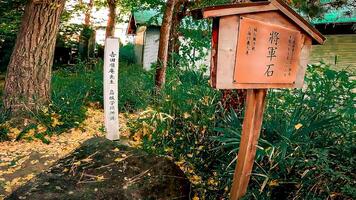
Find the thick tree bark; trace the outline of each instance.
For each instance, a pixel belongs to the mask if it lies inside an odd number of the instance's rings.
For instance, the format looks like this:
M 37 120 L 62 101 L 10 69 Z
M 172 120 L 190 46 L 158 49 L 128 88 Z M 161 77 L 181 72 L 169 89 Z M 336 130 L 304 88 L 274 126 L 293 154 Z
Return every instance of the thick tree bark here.
M 155 77 L 155 81 L 156 91 L 159 92 L 162 88 L 165 83 L 166 72 L 168 57 L 168 50 L 170 35 L 172 19 L 174 11 L 175 6 L 177 2 L 177 0 L 167 0 L 166 7 L 163 18 L 162 25 L 160 31 L 159 47 L 158 54 L 158 64 Z
M 26 5 L 21 27 L 19 31 L 14 49 L 11 56 L 6 77 L 4 95 L 4 105 L 5 109 L 15 112 L 21 110 L 33 109 L 39 106 L 46 104 L 50 99 L 51 68 L 53 63 L 54 52 L 57 35 L 59 27 L 60 16 L 64 8 L 65 0 L 30 0 Z
M 108 18 L 106 30 L 106 38 L 112 36 L 114 36 L 115 31 L 116 17 L 116 1 L 118 0 L 107 0 L 108 5 L 109 9 L 109 13 Z

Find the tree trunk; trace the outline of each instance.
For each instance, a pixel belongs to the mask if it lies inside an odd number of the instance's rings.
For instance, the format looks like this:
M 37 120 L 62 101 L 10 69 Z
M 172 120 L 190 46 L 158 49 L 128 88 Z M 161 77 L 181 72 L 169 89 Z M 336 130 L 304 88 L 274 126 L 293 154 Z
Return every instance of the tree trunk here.
M 90 26 L 91 24 L 91 11 L 93 7 L 94 0 L 90 0 L 90 1 L 87 7 L 85 14 L 84 25 L 86 26 Z
M 170 34 L 172 19 L 176 2 L 178 1 L 176 0 L 167 0 L 166 7 L 163 18 L 162 25 L 160 31 L 159 47 L 158 54 L 158 64 L 155 77 L 155 81 L 156 91 L 159 92 L 162 88 L 165 82 L 166 71 L 168 58 L 168 50 Z
M 92 45 L 92 43 L 93 37 L 95 41 L 95 32 L 92 27 L 91 24 L 91 11 L 93 7 L 94 1 L 95 0 L 90 0 L 90 1 L 86 6 L 84 24 L 84 26 L 79 39 L 79 54 L 81 59 L 84 60 L 88 60 L 89 58 L 94 56 L 94 45 Z
M 116 0 L 107 0 L 108 5 L 109 9 L 109 13 L 108 18 L 106 30 L 106 38 L 109 37 L 114 36 L 115 31 L 116 17 Z
M 65 5 L 65 0 L 30 0 L 26 5 L 24 14 L 13 52 L 11 56 L 6 77 L 4 95 L 4 108 L 13 112 L 21 110 L 31 110 L 39 106 L 44 105 L 50 101 L 50 94 L 51 70 L 53 62 L 56 39 L 59 28 L 60 17 Z
M 180 43 L 179 45 L 179 41 L 180 31 L 179 33 L 180 24 L 184 17 L 186 16 L 188 7 L 188 0 L 179 0 L 176 4 L 174 8 L 174 14 L 172 20 L 171 27 L 171 31 L 170 35 L 168 52 L 170 53 L 169 57 L 172 62 L 172 63 L 177 64 L 174 56 L 179 53 Z

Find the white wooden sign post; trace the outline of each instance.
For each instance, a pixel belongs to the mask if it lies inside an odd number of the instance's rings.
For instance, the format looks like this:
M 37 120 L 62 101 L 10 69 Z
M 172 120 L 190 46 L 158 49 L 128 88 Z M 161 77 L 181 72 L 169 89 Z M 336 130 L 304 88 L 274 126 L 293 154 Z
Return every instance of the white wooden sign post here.
M 104 60 L 104 108 L 105 122 L 106 138 L 110 140 L 119 140 L 119 123 L 118 116 L 119 118 L 118 105 L 118 80 L 119 58 L 119 39 L 110 37 L 106 39 L 105 43 Z

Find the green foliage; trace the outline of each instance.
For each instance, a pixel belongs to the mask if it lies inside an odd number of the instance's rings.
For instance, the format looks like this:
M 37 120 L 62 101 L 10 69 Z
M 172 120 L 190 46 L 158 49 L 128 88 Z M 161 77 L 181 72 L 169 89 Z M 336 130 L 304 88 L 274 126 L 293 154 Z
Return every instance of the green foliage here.
M 162 153 L 164 153 L 166 148 L 174 146 L 176 147 L 180 147 L 182 152 L 188 154 L 194 146 L 199 146 L 202 141 L 206 138 L 200 133 L 206 132 L 213 127 L 215 116 L 215 107 L 218 97 L 217 92 L 209 88 L 207 79 L 203 77 L 202 73 L 192 71 L 182 72 L 176 71 L 175 73 L 171 72 L 169 81 L 161 96 L 156 99 L 156 103 L 154 104 L 147 110 L 139 121 L 139 126 L 148 126 L 155 129 L 154 131 L 145 138 L 144 148 L 150 151 L 156 149 Z M 197 141 L 197 137 L 201 139 L 201 141 Z M 188 135 L 185 133 L 191 133 Z
M 0 142 L 5 141 L 9 139 L 8 135 L 9 131 L 9 128 L 5 125 L 7 124 L 5 124 L 8 119 L 8 113 L 4 112 L 0 109 Z
M 133 64 L 137 61 L 135 59 L 134 44 L 128 44 L 124 46 L 121 46 L 120 48 L 120 52 L 119 50 L 120 55 L 119 57 L 121 62 L 124 62 L 128 64 Z
M 119 107 L 120 111 L 126 111 L 131 112 L 146 108 L 152 100 L 152 89 L 154 86 L 153 76 L 153 71 L 148 72 L 143 70 L 142 66 L 138 65 L 132 65 L 124 63 L 120 63 L 119 70 Z
M 19 29 L 21 22 L 21 17 L 24 10 L 25 0 L 9 0 L 5 1 L 0 1 L 0 58 L 0 72 L 5 71 L 7 65 L 9 61 L 12 51 L 13 47 L 14 47 L 18 29 Z
M 122 8 L 127 8 L 128 11 L 135 10 L 152 9 L 163 8 L 161 7 L 165 5 L 165 2 L 160 0 L 139 0 L 135 1 L 127 0 L 118 0 L 118 4 L 119 2 Z
M 307 87 L 303 89 L 283 90 L 273 90 L 269 92 L 267 106 L 254 170 L 246 199 L 325 199 L 331 196 L 342 199 L 355 199 L 355 192 L 352 186 L 354 178 L 352 171 L 355 165 L 354 154 L 355 149 L 354 124 L 355 109 L 353 100 L 355 96 L 352 90 L 355 86 L 355 81 L 350 80 L 352 75 L 345 71 L 333 71 L 323 64 L 310 66 L 306 79 Z M 221 108 L 219 101 L 219 92 L 211 89 L 201 72 L 175 69 L 168 72 L 167 84 L 162 95 L 146 111 L 142 112 L 138 120 L 131 122 L 130 126 L 136 140 L 143 141 L 142 148 L 148 151 L 172 157 L 186 173 L 193 184 L 193 190 L 200 197 L 204 196 L 208 199 L 227 198 L 236 159 L 236 154 L 239 146 L 242 120 L 242 114 L 233 111 L 226 113 Z
M 166 86 L 161 94 L 149 108 L 142 112 L 138 120 L 131 122 L 132 133 L 135 133 L 133 137 L 139 142 L 143 140 L 142 148 L 147 151 L 172 157 L 183 165 L 188 169 L 191 180 L 196 183 L 193 187 L 198 191 L 203 192 L 208 187 L 202 187 L 201 177 L 206 180 L 213 176 L 211 169 L 218 156 L 213 152 L 208 151 L 214 147 L 214 142 L 210 140 L 211 135 L 217 122 L 217 118 L 220 114 L 218 108 L 219 92 L 213 89 L 209 86 L 207 77 L 205 77 L 201 71 L 188 70 L 181 70 L 177 68 L 168 70 Z
M 179 55 L 174 55 L 177 61 L 179 61 L 179 65 L 181 66 L 188 67 L 186 66 L 199 67 L 196 63 L 203 60 L 207 57 L 210 48 L 211 34 L 211 30 L 209 21 L 205 20 L 194 20 L 190 17 L 188 17 L 183 20 L 181 24 L 180 31 L 185 38 L 184 42 L 180 42 Z
M 6 71 L 7 66 L 9 62 L 12 51 L 16 41 L 17 34 L 20 28 L 22 15 L 27 1 L 25 0 L 8 0 L 4 1 L 0 1 L 0 65 L 0 72 Z M 78 41 L 76 41 L 75 35 L 79 36 L 81 30 L 83 26 L 81 25 L 68 24 L 67 22 L 81 9 L 77 6 L 74 6 L 74 8 L 69 8 L 67 5 L 66 9 L 63 13 L 61 19 L 60 29 L 57 42 L 57 46 L 64 47 L 78 47 Z
M 321 1 L 319 0 L 313 0 L 309 1 L 303 0 L 292 0 L 291 2 L 290 0 L 290 5 L 295 8 L 301 13 L 305 15 L 310 19 L 312 18 L 321 17 L 326 11 L 326 10 L 323 6 L 322 8 Z
M 8 136 L 9 129 L 5 124 L 8 119 L 8 113 L 4 111 L 1 109 L 2 107 L 3 102 L 1 100 L 0 103 L 0 142 L 9 139 Z M 3 81 L 0 73 L 0 99 L 1 99 L 3 91 L 2 90 L 3 85 Z
M 2 43 L 5 40 L 16 38 L 17 31 L 19 26 L 21 22 L 21 17 L 23 13 L 24 9 L 24 6 L 26 2 L 25 0 L 9 0 L 5 1 L 1 1 L 0 4 L 0 12 L 1 16 L 0 21 L 0 48 L 2 48 Z
M 229 4 L 234 1 L 232 0 L 200 0 L 202 1 L 197 1 L 194 6 L 195 7 L 201 8 L 202 7 L 214 6 L 219 5 Z
M 8 140 L 9 138 L 8 136 L 9 130 L 8 128 L 4 126 L 0 126 L 0 142 L 2 142 Z
M 87 60 L 91 57 L 94 57 L 95 45 L 95 31 L 92 27 L 88 26 L 84 26 L 82 31 L 80 35 L 79 50 L 78 48 L 79 58 L 82 60 Z
M 306 80 L 308 87 L 302 90 L 283 90 L 270 92 L 268 99 L 268 105 L 265 115 L 259 148 L 256 158 L 256 165 L 247 199 L 253 198 L 258 199 L 326 199 L 329 195 L 342 199 L 355 198 L 355 194 L 350 189 L 353 181 L 352 168 L 356 163 L 353 156 L 355 139 L 352 131 L 355 123 L 355 109 L 353 103 L 355 96 L 352 90 L 355 86 L 355 81 L 351 81 L 351 74 L 345 71 L 338 72 L 330 69 L 323 64 L 319 66 L 311 66 Z M 231 117 L 223 124 L 224 128 L 220 130 L 224 135 L 217 138 L 217 141 L 221 142 L 223 150 L 236 152 L 236 146 L 239 141 L 240 131 L 236 124 L 237 119 L 232 123 Z M 229 174 L 233 171 L 233 167 L 229 167 Z M 229 160 L 235 158 L 231 156 Z
M 67 24 L 65 23 L 60 25 L 59 33 L 57 38 L 56 45 L 57 46 L 71 48 L 77 48 L 79 43 L 78 38 L 83 31 L 84 27 L 83 25 L 73 24 Z M 87 36 L 89 31 L 89 35 L 91 31 L 90 29 L 86 32 L 84 31 L 85 36 Z
M 59 134 L 69 129 L 79 126 L 81 122 L 85 119 L 86 107 L 89 102 L 102 101 L 102 73 L 101 69 L 102 62 L 98 62 L 94 67 L 86 67 L 91 65 L 93 63 L 80 63 L 73 67 L 64 69 L 54 72 L 52 79 L 52 99 L 50 105 L 40 109 L 36 112 L 32 112 L 32 116 L 35 120 L 35 122 L 28 125 L 22 130 L 16 139 L 18 140 L 23 139 L 32 140 L 35 138 L 42 140 L 45 144 L 49 142 L 46 138 L 47 135 Z
M 47 135 L 59 134 L 71 128 L 78 127 L 85 118 L 86 109 L 89 103 L 94 103 L 95 105 L 102 106 L 103 98 L 103 61 L 97 61 L 79 62 L 77 65 L 64 67 L 54 72 L 52 79 L 52 99 L 49 105 L 40 109 L 36 112 L 30 113 L 34 121 L 22 129 L 17 137 L 17 140 L 23 139 L 32 140 L 35 138 L 39 139 L 46 143 L 50 142 L 46 138 Z M 119 72 L 119 107 L 121 111 L 133 111 L 145 108 L 152 100 L 151 92 L 153 87 L 153 73 L 144 71 L 141 66 L 135 65 L 129 65 L 125 63 L 120 63 Z M 8 140 L 9 126 L 7 122 L 8 118 L 6 113 L 0 111 L 0 141 Z

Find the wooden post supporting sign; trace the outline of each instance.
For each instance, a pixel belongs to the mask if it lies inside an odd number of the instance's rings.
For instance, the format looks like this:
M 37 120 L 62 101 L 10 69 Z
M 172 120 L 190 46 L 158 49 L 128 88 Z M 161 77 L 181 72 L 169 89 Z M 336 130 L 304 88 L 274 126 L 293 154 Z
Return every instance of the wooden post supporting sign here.
M 240 145 L 238 156 L 237 163 L 233 180 L 233 183 L 230 194 L 232 200 L 236 200 L 241 198 L 246 192 L 252 169 L 256 152 L 256 150 L 260 133 L 263 119 L 263 115 L 265 104 L 265 99 L 267 91 L 266 89 L 248 89 L 246 99 L 246 107 L 242 130 Z
M 118 140 L 119 138 L 118 102 L 118 80 L 119 58 L 119 39 L 110 37 L 106 39 L 105 43 L 104 60 L 104 106 L 105 124 L 106 138 L 110 140 Z

